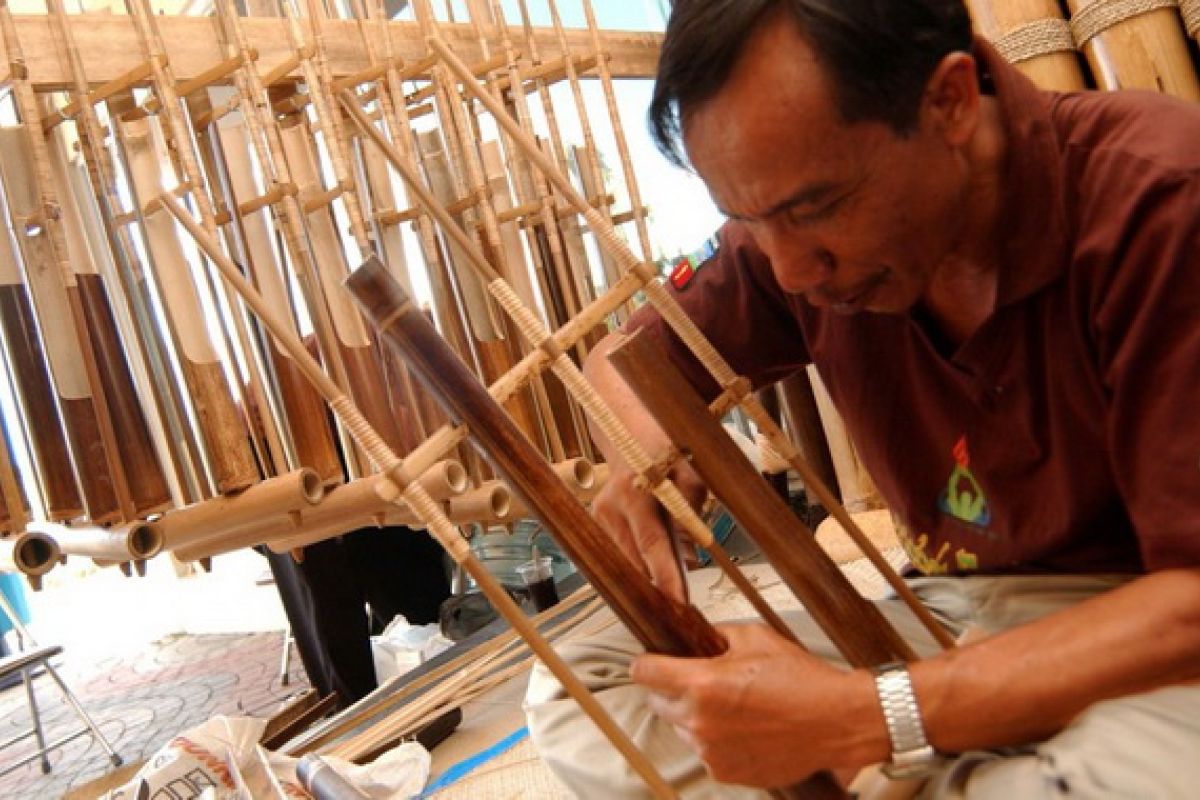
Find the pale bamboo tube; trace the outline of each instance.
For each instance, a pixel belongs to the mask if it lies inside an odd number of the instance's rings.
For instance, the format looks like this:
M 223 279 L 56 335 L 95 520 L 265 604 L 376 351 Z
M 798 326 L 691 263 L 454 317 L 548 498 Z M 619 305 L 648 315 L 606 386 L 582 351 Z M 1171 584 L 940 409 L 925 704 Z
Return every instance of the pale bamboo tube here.
M 449 215 L 401 159 L 395 150 L 372 125 L 350 94 L 344 93 L 342 97 L 344 106 L 359 126 L 383 151 L 404 179 L 410 191 L 439 223 L 446 235 L 455 238 L 470 258 L 470 263 L 487 279 L 489 289 L 513 320 L 534 350 L 546 356 L 554 372 L 611 441 L 617 444 L 626 460 L 637 473 L 643 476 L 655 496 L 667 507 L 697 544 L 713 553 L 714 559 L 767 622 L 782 635 L 791 638 L 790 630 L 716 543 L 711 532 L 675 485 L 656 469 L 653 462 L 604 403 L 563 349 L 570 346 L 571 339 L 556 340 L 491 267 Z M 584 316 L 575 332 L 587 330 L 589 320 Z M 594 313 L 601 307 L 592 307 Z
M 161 214 L 145 214 L 143 209 L 142 231 L 154 266 L 156 281 L 193 406 L 196 410 L 197 424 L 216 487 L 219 492 L 236 491 L 252 484 L 259 478 L 249 444 L 248 433 L 236 406 L 204 319 L 200 295 L 171 219 Z M 150 118 L 120 122 L 116 124 L 122 139 L 134 195 L 143 206 L 161 191 L 163 160 Z
M 96 523 L 115 521 L 123 516 L 109 449 L 102 432 L 105 420 L 89 379 L 88 368 L 95 365 L 86 358 L 79 336 L 83 316 L 77 293 L 69 292 L 66 281 L 73 280 L 59 261 L 58 247 L 51 239 L 51 229 L 58 230 L 59 244 L 65 246 L 57 223 L 44 220 L 44 206 L 29 141 L 42 135 L 27 136 L 27 126 L 0 129 L 0 165 L 16 237 L 23 256 L 26 280 L 38 321 L 45 354 L 67 437 L 74 471 L 87 515 Z
M 859 512 L 881 508 L 884 504 L 872 478 L 862 463 L 844 422 L 815 367 L 808 367 L 807 371 L 821 422 L 828 444 L 834 470 L 840 490 L 840 502 L 848 511 Z
M 272 515 L 285 516 L 318 504 L 324 493 L 322 481 L 312 469 L 303 468 L 283 475 L 261 481 L 239 493 L 218 497 L 168 512 L 156 523 L 164 541 L 163 548 L 169 551 L 176 551 L 186 545 L 226 536 L 231 532 L 254 524 L 259 518 Z
M 1077 56 L 1076 45 L 1069 25 L 1057 0 L 966 0 L 975 30 L 993 43 L 1004 58 L 1012 63 L 1041 88 L 1060 91 L 1077 91 L 1087 87 Z
M 51 570 L 62 559 L 62 552 L 58 543 L 54 538 L 44 533 L 28 530 L 23 532 L 0 538 L 0 563 L 13 567 L 27 576 L 33 582 Z
M 192 235 L 229 283 L 255 311 L 263 323 L 290 353 L 382 472 L 394 481 L 397 491 L 412 508 L 416 509 L 434 536 L 456 562 L 462 565 L 491 603 L 520 634 L 572 697 L 659 797 L 668 798 L 676 796 L 650 762 L 636 747 L 590 694 L 570 668 L 530 623 L 505 590 L 477 559 L 439 507 L 413 478 L 404 461 L 396 457 L 351 402 L 322 370 L 294 337 L 289 337 L 285 327 L 277 324 L 276 317 L 241 275 L 236 266 L 172 196 L 163 193 L 160 201 Z
M 574 493 L 578 494 L 591 490 L 595 483 L 595 472 L 594 465 L 590 460 L 583 458 L 575 458 L 552 465 L 554 472 Z
M 447 515 L 452 521 L 461 520 L 461 524 L 472 522 L 487 524 L 503 520 L 508 517 L 513 503 L 513 498 L 510 490 L 502 481 L 494 480 L 481 485 L 473 490 L 451 499 L 447 503 Z
M 931 615 L 800 455 L 794 446 L 750 393 L 745 381 L 738 378 L 729 365 L 705 338 L 666 289 L 659 283 L 650 265 L 641 261 L 566 180 L 492 97 L 471 80 L 469 71 L 441 40 L 432 37 L 428 43 L 461 79 L 467 90 L 489 109 L 500 126 L 508 130 L 513 140 L 548 179 L 555 183 L 571 205 L 584 216 L 600 244 L 609 249 L 627 272 L 616 287 L 594 306 L 595 311 L 616 306 L 618 297 L 622 301 L 632 295 L 635 286 L 644 290 L 648 298 L 701 362 L 728 391 L 741 390 L 739 400 L 747 413 L 781 456 L 788 460 L 826 508 L 834 516 L 898 595 L 943 647 L 953 647 L 953 640 Z M 623 449 L 620 454 L 637 473 L 646 475 L 648 458 L 631 460 Z M 663 503 L 691 534 L 692 524 L 676 514 L 676 508 Z M 579 327 L 596 321 L 581 314 Z
M 1200 81 L 1193 66 L 1174 0 L 1151 0 L 1124 5 L 1103 0 L 1066 0 L 1071 12 L 1071 24 L 1076 40 L 1085 53 L 1099 87 L 1108 90 L 1135 88 L 1159 91 L 1189 100 L 1200 100 Z
M 343 474 L 331 429 L 327 422 L 323 403 L 286 354 L 269 337 L 265 347 L 273 370 L 294 460 L 288 467 L 306 466 L 315 470 L 326 484 L 340 482 Z M 265 208 L 240 216 L 240 225 L 249 269 L 255 284 L 268 303 L 282 310 L 292 306 L 282 267 L 278 262 Z M 217 131 L 234 201 L 243 202 L 259 195 L 248 148 L 246 124 L 239 116 L 227 115 L 217 122 Z M 293 314 L 284 314 L 284 320 L 297 333 Z
M 648 261 L 654 258 L 646 219 L 646 210 L 642 202 L 640 191 L 613 86 L 608 56 L 603 50 L 591 0 L 583 0 L 583 7 L 588 28 L 590 32 L 601 85 L 618 152 L 627 193 L 631 205 L 630 209 L 637 231 L 643 259 Z M 591 228 L 596 234 L 596 227 Z
M 113 563 L 148 559 L 158 554 L 163 548 L 163 536 L 156 523 L 139 521 L 109 528 L 85 525 L 73 526 L 44 522 L 31 522 L 27 530 L 48 535 L 57 542 L 62 553 L 68 555 L 88 557 L 101 561 Z
M 597 179 L 599 158 L 596 152 L 581 148 L 574 148 L 573 152 L 586 197 L 607 197 L 607 188 L 602 175 Z M 605 290 L 614 286 L 620 275 L 620 269 L 608 251 L 601 248 L 599 251 L 601 264 L 605 278 Z M 631 306 L 620 309 L 616 317 L 617 322 L 623 323 L 632 311 Z
M 170 466 L 171 472 L 167 475 L 176 505 L 199 497 L 200 465 L 194 461 L 197 451 L 190 430 L 181 420 L 180 405 L 174 402 L 174 383 L 166 378 L 165 361 L 158 338 L 150 335 L 151 326 L 144 280 L 128 226 L 115 225 L 114 216 L 122 206 L 118 193 L 111 153 L 104 145 L 105 135 L 93 104 L 102 97 L 90 93 L 80 54 L 62 0 L 47 0 L 60 51 L 69 67 L 76 128 L 86 169 L 103 228 L 103 235 L 97 235 L 95 240 L 107 239 L 111 261 L 103 258 L 101 266 L 108 268 L 119 286 L 130 333 L 126 341 L 131 363 L 143 389 L 141 396 L 149 399 L 155 413 L 149 413 L 149 421 L 155 424 L 155 443 L 162 455 L 161 464 Z M 120 81 L 109 87 L 114 93 L 128 91 L 129 82 Z M 151 67 L 147 62 L 139 71 L 142 80 L 148 75 Z M 98 245 L 95 252 L 102 255 L 105 249 Z

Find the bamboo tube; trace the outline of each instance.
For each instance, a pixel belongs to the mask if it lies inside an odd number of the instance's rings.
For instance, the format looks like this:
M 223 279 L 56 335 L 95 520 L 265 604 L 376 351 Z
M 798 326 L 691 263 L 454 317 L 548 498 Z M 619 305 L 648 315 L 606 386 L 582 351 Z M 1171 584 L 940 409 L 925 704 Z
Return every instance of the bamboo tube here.
M 61 0 L 47 0 L 58 52 L 69 68 L 72 89 L 70 93 L 81 151 L 104 234 L 94 236 L 102 268 L 110 268 L 110 274 L 121 289 L 117 294 L 123 299 L 128 329 L 132 331 L 125 341 L 131 364 L 153 409 L 148 421 L 155 423 L 155 443 L 162 455 L 160 463 L 171 468 L 167 476 L 176 504 L 199 498 L 199 464 L 193 460 L 196 451 L 190 431 L 183 423 L 180 404 L 175 402 L 174 383 L 166 379 L 165 357 L 158 337 L 150 335 L 152 328 L 145 282 L 128 228 L 115 225 L 114 217 L 122 206 L 116 186 L 111 154 L 104 144 L 106 135 L 93 104 L 116 94 L 128 91 L 133 82 L 149 75 L 152 66 L 147 62 L 139 67 L 140 78 L 125 77 L 102 88 L 110 91 L 89 92 L 89 84 L 82 65 L 82 58 Z M 110 262 L 102 257 L 107 253 L 99 241 L 107 239 Z
M 30 523 L 28 530 L 47 535 L 56 541 L 62 554 L 88 557 L 104 562 L 122 562 L 152 558 L 162 550 L 164 542 L 163 536 L 156 523 L 139 521 L 111 528 L 91 526 L 71 526 L 41 522 Z
M 303 466 L 312 468 L 326 485 L 340 482 L 344 474 L 321 399 L 305 380 L 294 363 L 270 338 L 267 345 L 268 356 L 278 387 L 279 395 L 296 460 L 292 467 Z M 240 219 L 248 265 L 253 282 L 269 304 L 282 310 L 291 307 L 285 276 L 277 260 L 267 219 L 267 211 L 263 209 L 244 215 Z M 217 132 L 226 164 L 234 199 L 247 198 L 258 193 L 249 156 L 246 126 L 239 117 L 228 116 L 217 122 Z M 297 333 L 292 313 L 283 316 L 293 333 Z
M 170 218 L 159 213 L 143 216 L 142 229 L 154 266 L 156 280 L 190 398 L 194 408 L 206 459 L 211 468 L 217 489 L 222 493 L 236 491 L 254 483 L 259 476 L 249 448 L 247 434 L 225 379 L 223 369 L 210 338 L 202 310 L 200 295 Z M 160 153 L 149 118 L 118 123 L 130 175 L 133 192 L 143 206 L 161 191 L 162 181 Z
M 469 80 L 469 70 L 440 39 L 430 38 L 429 45 L 464 82 L 463 86 L 490 111 L 498 124 L 509 132 L 513 140 L 540 171 L 559 188 L 565 198 L 587 221 L 601 246 L 606 247 L 627 271 L 617 286 L 559 332 L 577 333 L 600 318 L 600 313 L 613 310 L 637 288 L 644 290 L 650 301 L 721 385 L 731 391 L 739 387 L 739 380 L 728 364 L 704 337 L 666 289 L 659 284 L 650 265 L 638 259 L 610 226 L 605 226 L 601 217 L 572 187 L 532 140 L 524 134 L 493 98 Z M 953 641 L 858 527 L 759 404 L 744 389 L 738 399 L 751 419 L 766 436 L 776 451 L 796 469 L 807 486 L 812 487 L 821 502 L 839 522 L 897 594 L 943 647 L 953 647 Z M 664 501 L 670 514 L 686 522 L 689 518 Z M 622 456 L 642 475 L 644 471 L 622 451 Z M 684 524 L 691 535 L 693 526 Z
M 267 516 L 286 516 L 318 504 L 324 493 L 323 483 L 313 470 L 305 468 L 256 483 L 239 493 L 214 498 L 168 512 L 156 524 L 163 538 L 163 549 L 174 552 L 187 545 L 227 536 L 230 532 L 253 525 L 259 518 Z
M 1076 44 L 1069 25 L 1057 0 L 967 0 L 966 4 L 977 32 L 991 41 L 1004 58 L 1015 65 L 1040 88 L 1060 91 L 1078 91 L 1087 87 L 1077 55 Z
M 201 248 L 212 260 L 226 280 L 251 307 L 266 326 L 302 367 L 309 378 L 384 474 L 388 475 L 405 500 L 427 523 L 430 531 L 450 555 L 474 580 L 488 600 L 525 640 L 572 697 L 645 781 L 657 797 L 668 798 L 675 795 L 646 757 L 637 750 L 564 662 L 531 625 L 506 591 L 474 556 L 437 505 L 420 486 L 413 481 L 404 461 L 396 457 L 352 403 L 285 329 L 220 248 L 169 194 L 163 194 L 160 201 L 191 234 Z
M 23 283 L 10 237 L 0 235 L 0 324 L 16 397 L 29 439 L 33 469 L 45 500 L 48 517 L 56 520 L 73 518 L 83 513 L 83 506 L 75 480 L 69 452 L 55 407 L 54 391 L 46 371 L 47 363 L 30 300 Z M 13 529 L 20 530 L 24 525 L 14 525 Z
M 29 578 L 32 583 L 51 570 L 62 559 L 62 552 L 57 541 L 44 532 L 28 531 L 0 538 L 0 564 L 11 565 Z
M 75 279 L 74 291 L 78 293 L 91 347 L 85 355 L 94 359 L 116 438 L 116 448 L 128 482 L 132 513 L 141 516 L 160 511 L 171 503 L 171 497 L 136 390 L 107 290 L 97 268 L 84 235 L 83 216 L 75 201 L 66 172 L 65 147 L 60 129 L 50 134 L 55 146 L 50 149 L 52 175 L 65 229 L 68 254 Z
M 609 539 L 578 501 L 569 493 L 520 432 L 423 317 L 376 259 L 355 270 L 346 284 L 390 345 L 402 351 L 417 375 L 436 394 L 451 413 L 467 422 L 473 435 L 507 481 L 530 503 L 573 561 L 647 650 L 679 656 L 716 656 L 725 650 L 726 642 L 693 606 L 678 603 L 653 585 L 623 554 L 612 548 Z M 843 796 L 834 779 L 825 772 L 807 780 L 804 786 L 780 792 L 787 796 Z
M 689 453 L 690 463 L 758 545 L 807 610 L 851 664 L 858 667 L 872 666 L 897 659 L 912 660 L 916 656 L 886 621 L 875 606 L 860 595 L 816 543 L 812 535 L 761 476 L 712 415 L 680 373 L 655 348 L 647 336 L 635 334 L 623 339 L 609 354 L 610 361 L 681 452 Z
M 61 320 L 81 321 L 83 311 L 78 305 L 78 294 L 67 291 L 57 258 L 58 248 L 50 241 L 50 228 L 58 225 L 41 219 L 43 206 L 37 178 L 29 171 L 36 168 L 29 151 L 26 130 L 22 127 L 0 129 L 0 167 L 4 176 L 6 193 L 17 239 L 24 257 L 26 279 L 34 304 L 57 399 L 86 513 L 96 523 L 118 520 L 122 515 L 121 502 L 116 493 L 116 479 L 102 429 L 105 425 L 88 377 L 89 361 L 85 358 L 78 335 L 82 329 L 62 324 Z
M 14 465 L 7 435 L 0 449 L 0 519 L 0 531 L 9 534 L 24 530 L 29 519 L 29 504 Z
M 506 485 L 500 481 L 492 480 L 469 492 L 451 499 L 447 503 L 447 516 L 453 521 L 461 520 L 461 524 L 471 522 L 487 524 L 503 521 L 509 517 L 513 502 L 512 494 Z
M 1200 100 L 1200 81 L 1193 66 L 1174 0 L 1123 3 L 1106 0 L 1066 0 L 1071 13 L 1071 26 L 1076 40 L 1086 55 L 1099 87 L 1105 89 L 1139 88 L 1163 92 L 1188 100 Z

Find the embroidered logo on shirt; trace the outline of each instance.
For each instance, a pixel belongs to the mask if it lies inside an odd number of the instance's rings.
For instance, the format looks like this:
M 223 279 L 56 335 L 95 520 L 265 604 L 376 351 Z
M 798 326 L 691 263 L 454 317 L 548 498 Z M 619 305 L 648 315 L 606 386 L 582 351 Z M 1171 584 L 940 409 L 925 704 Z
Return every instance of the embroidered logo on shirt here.
M 953 449 L 953 456 L 956 464 L 950 475 L 946 489 L 938 498 L 938 506 L 941 511 L 962 521 L 977 527 L 985 527 L 991 522 L 991 515 L 987 500 L 981 486 L 969 468 L 969 455 L 965 433 L 956 443 Z
M 691 260 L 685 257 L 678 262 L 671 271 L 669 278 L 671 285 L 678 291 L 683 290 L 691 281 L 695 274 L 695 267 Z

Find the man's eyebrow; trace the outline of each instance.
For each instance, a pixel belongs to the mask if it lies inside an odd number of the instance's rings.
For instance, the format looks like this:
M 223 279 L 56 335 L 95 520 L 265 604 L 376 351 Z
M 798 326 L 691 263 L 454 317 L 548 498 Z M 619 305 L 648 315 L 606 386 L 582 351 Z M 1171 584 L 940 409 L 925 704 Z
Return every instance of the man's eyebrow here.
M 793 207 L 801 205 L 817 203 L 826 198 L 835 188 L 834 184 L 826 182 L 804 186 L 759 214 L 751 215 L 743 215 L 731 213 L 718 205 L 718 210 L 730 219 L 742 221 L 761 220 L 767 219 Z

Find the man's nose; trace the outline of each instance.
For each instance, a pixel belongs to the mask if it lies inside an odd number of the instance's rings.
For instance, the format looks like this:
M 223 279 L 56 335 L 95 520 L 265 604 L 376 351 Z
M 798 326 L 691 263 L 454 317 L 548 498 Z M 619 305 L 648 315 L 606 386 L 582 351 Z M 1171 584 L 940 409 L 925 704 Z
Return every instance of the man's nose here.
M 785 291 L 795 294 L 804 293 L 826 281 L 834 271 L 835 261 L 832 253 L 813 237 L 791 231 L 768 231 L 756 232 L 756 240 L 770 261 L 775 277 Z

